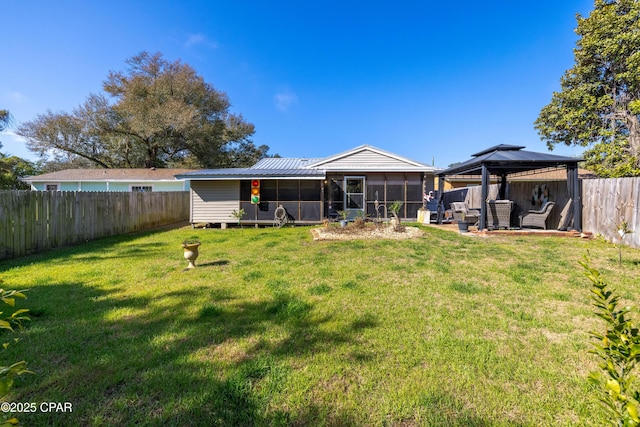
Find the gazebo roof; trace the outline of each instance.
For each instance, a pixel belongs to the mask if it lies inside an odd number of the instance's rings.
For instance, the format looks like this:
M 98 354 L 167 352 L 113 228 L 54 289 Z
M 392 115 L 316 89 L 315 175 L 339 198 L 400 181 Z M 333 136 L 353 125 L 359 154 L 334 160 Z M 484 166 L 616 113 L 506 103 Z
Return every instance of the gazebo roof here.
M 584 159 L 529 151 L 523 150 L 524 146 L 517 146 L 504 144 L 500 144 L 489 148 L 473 155 L 472 159 L 453 166 L 439 173 L 438 176 L 457 175 L 463 174 L 468 175 L 481 174 L 484 165 L 490 173 L 498 175 L 521 172 L 544 168 L 556 167 L 573 164 L 575 165 Z

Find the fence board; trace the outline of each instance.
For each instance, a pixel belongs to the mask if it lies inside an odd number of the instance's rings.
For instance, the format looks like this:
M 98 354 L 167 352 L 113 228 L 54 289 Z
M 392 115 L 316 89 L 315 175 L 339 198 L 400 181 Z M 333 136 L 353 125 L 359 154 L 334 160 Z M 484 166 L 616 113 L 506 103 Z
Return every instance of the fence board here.
M 640 201 L 640 177 L 627 178 L 591 179 L 582 181 L 583 227 L 585 231 L 589 231 L 595 234 L 599 234 L 612 241 L 619 242 L 617 231 L 618 224 L 624 220 L 628 222 L 629 226 L 634 232 L 624 237 L 624 243 L 630 246 L 640 248 L 640 215 L 639 211 Z
M 147 193 L 107 192 L 64 192 L 0 191 L 0 260 L 13 258 L 65 245 L 75 244 L 103 237 L 148 229 L 162 225 L 189 220 L 189 192 L 151 192 Z

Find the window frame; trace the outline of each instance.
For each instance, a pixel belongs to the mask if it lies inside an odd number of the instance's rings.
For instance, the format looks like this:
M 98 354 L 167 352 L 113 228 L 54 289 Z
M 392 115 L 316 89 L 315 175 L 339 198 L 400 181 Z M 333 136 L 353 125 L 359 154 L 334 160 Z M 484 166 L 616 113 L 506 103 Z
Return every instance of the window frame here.
M 129 187 L 129 191 L 132 192 L 152 192 L 154 191 L 154 187 L 153 184 L 147 184 L 149 185 L 143 184 L 130 184 Z M 135 187 L 144 188 L 150 188 L 150 190 L 149 191 L 143 190 L 134 190 Z

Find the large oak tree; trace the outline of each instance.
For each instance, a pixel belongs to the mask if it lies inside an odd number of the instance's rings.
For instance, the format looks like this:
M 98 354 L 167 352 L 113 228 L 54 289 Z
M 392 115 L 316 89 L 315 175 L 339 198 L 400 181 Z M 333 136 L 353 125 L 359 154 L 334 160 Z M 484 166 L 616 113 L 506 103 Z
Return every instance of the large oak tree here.
M 574 51 L 575 65 L 565 73 L 561 80 L 561 91 L 553 93 L 551 102 L 542 109 L 534 125 L 550 149 L 559 144 L 589 147 L 585 154 L 586 166 L 599 175 L 612 177 L 640 175 L 640 2 L 636 0 L 596 0 L 594 9 L 587 18 L 578 15 L 576 33 L 580 36 Z
M 87 159 L 99 167 L 174 167 L 178 166 L 200 168 L 247 166 L 267 155 L 268 146 L 256 147 L 250 139 L 255 128 L 241 116 L 230 113 L 230 103 L 226 94 L 217 90 L 200 76 L 190 66 L 179 61 L 167 62 L 160 53 L 152 54 L 144 52 L 127 60 L 128 68 L 126 72 L 110 72 L 103 84 L 104 94 L 90 94 L 83 104 L 70 113 L 56 113 L 49 111 L 19 126 L 17 133 L 27 139 L 27 146 L 44 158 L 52 156 L 55 161 L 64 162 L 79 158 Z

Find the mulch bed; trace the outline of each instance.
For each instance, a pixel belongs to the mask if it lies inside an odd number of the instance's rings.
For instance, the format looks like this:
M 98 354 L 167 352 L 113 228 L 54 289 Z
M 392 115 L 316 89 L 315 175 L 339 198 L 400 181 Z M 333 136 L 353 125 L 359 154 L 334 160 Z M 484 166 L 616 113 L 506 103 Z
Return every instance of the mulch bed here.
M 351 225 L 343 228 L 332 226 L 310 229 L 314 240 L 347 240 L 370 239 L 397 239 L 395 240 L 418 238 L 423 236 L 425 232 L 416 227 L 406 226 L 403 231 L 395 231 L 393 227 L 386 224 L 382 225 L 374 225 L 368 224 L 364 227 L 355 227 Z

